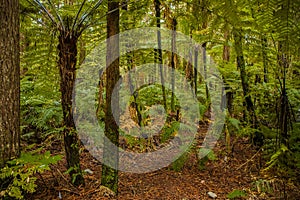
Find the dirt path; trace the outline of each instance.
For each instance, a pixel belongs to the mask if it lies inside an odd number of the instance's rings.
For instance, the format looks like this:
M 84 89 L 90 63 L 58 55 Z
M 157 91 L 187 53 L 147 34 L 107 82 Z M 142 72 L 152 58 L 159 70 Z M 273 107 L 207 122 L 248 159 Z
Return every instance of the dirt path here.
M 258 194 L 258 188 L 254 181 L 260 177 L 259 170 L 260 154 L 255 150 L 244 140 L 240 139 L 236 144 L 232 154 L 227 155 L 225 149 L 224 140 L 220 139 L 214 150 L 217 159 L 214 161 L 208 161 L 203 170 L 199 169 L 195 153 L 191 153 L 181 172 L 177 172 L 167 167 L 154 172 L 143 174 L 132 174 L 120 172 L 119 179 L 119 195 L 118 199 L 130 200 L 131 199 L 151 199 L 155 200 L 172 199 L 178 200 L 203 199 L 210 199 L 207 193 L 212 192 L 216 194 L 218 199 L 227 199 L 227 195 L 234 190 L 244 190 L 248 195 L 245 199 L 278 199 L 280 192 L 279 190 L 267 195 L 263 193 Z M 47 172 L 38 177 L 38 187 L 36 193 L 27 197 L 27 199 L 38 199 L 47 200 L 60 199 L 71 200 L 76 199 L 80 200 L 117 199 L 113 197 L 108 197 L 110 193 L 100 186 L 101 164 L 86 151 L 82 153 L 82 169 L 92 169 L 93 174 L 85 174 L 86 186 L 78 189 L 75 188 L 68 183 L 68 176 L 62 173 L 66 171 L 65 164 L 65 160 L 60 161 L 56 166 L 52 166 L 53 172 Z M 290 193 L 289 199 L 300 199 L 299 189 L 295 188 Z

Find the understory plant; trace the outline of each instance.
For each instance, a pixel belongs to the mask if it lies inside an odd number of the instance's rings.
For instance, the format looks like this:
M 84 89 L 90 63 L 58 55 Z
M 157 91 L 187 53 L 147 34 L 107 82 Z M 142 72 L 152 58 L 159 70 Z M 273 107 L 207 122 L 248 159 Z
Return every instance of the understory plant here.
M 34 175 L 39 174 L 49 170 L 50 172 L 50 164 L 56 164 L 62 157 L 59 155 L 51 155 L 50 150 L 43 153 L 43 147 L 37 149 L 29 151 L 22 152 L 20 157 L 7 162 L 5 167 L 0 170 L 0 198 L 7 199 L 24 199 L 24 195 L 35 192 L 37 186 L 36 183 L 37 177 Z M 26 148 L 28 149 L 33 148 L 34 145 L 31 145 Z

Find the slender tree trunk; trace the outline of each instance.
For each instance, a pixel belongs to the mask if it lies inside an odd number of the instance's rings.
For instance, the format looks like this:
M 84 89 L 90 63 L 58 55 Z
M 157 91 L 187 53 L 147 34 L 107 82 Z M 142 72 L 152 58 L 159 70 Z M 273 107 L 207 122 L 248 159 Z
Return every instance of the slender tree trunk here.
M 165 110 L 167 111 L 167 104 L 165 88 L 164 83 L 165 82 L 164 80 L 163 63 L 162 56 L 161 39 L 161 33 L 159 29 L 157 32 L 157 34 L 158 48 L 155 53 L 156 57 L 158 60 L 160 73 L 162 88 L 163 98 L 163 102 Z M 155 10 L 156 22 L 157 28 L 159 28 L 160 30 L 161 25 L 160 21 L 161 15 L 160 8 L 161 4 L 160 0 L 154 0 Z
M 70 175 L 72 179 L 73 184 L 77 186 L 84 184 L 84 180 L 81 172 L 80 163 L 79 146 L 79 142 L 73 117 L 73 110 L 74 106 L 73 104 L 72 97 L 76 75 L 77 51 L 77 46 L 78 36 L 74 32 L 70 31 L 61 31 L 59 37 L 59 43 L 58 47 L 59 53 L 59 59 L 58 63 L 60 71 L 60 85 L 62 105 L 63 115 L 64 130 L 63 132 L 67 163 L 68 168 L 72 168 Z
M 144 125 L 143 122 L 142 116 L 139 105 L 138 104 L 137 100 L 139 95 L 139 91 L 134 91 L 134 87 L 132 82 L 133 82 L 131 75 L 131 69 L 134 69 L 133 57 L 134 55 L 132 52 L 132 55 L 128 55 L 127 57 L 128 71 L 129 71 L 128 76 L 128 82 L 130 89 L 131 94 L 133 94 L 134 100 L 132 104 L 132 107 L 135 109 L 137 117 L 137 122 L 141 128 Z M 149 77 L 152 78 L 154 77 Z
M 198 81 L 197 81 L 198 79 L 198 75 L 197 77 L 198 71 L 198 60 L 199 52 L 199 48 L 198 45 L 195 49 L 194 56 L 194 82 L 195 96 L 197 99 L 198 84 L 197 85 Z
M 192 64 L 192 53 L 190 50 L 188 57 L 189 55 L 189 62 L 186 62 L 185 68 L 185 72 L 186 76 L 185 74 L 187 80 L 190 81 L 192 81 L 193 75 L 193 70 L 191 62 Z M 191 86 L 193 86 L 193 83 L 191 82 Z
M 106 72 L 106 102 L 105 125 L 105 134 L 107 138 L 104 141 L 104 145 L 103 160 L 106 164 L 102 165 L 102 171 L 101 184 L 107 187 L 117 194 L 118 190 L 118 170 L 119 154 L 118 150 L 119 136 L 118 124 L 117 123 L 119 120 L 119 94 L 120 93 L 116 92 L 113 98 L 112 95 L 115 86 L 118 92 L 118 86 L 116 85 L 120 77 L 119 64 L 119 38 L 118 36 L 113 39 L 110 37 L 119 34 L 119 1 L 109 0 L 108 3 L 107 28 L 107 38 L 111 38 L 107 42 L 107 50 L 106 61 L 108 66 Z M 116 113 L 115 117 L 113 116 L 112 109 L 117 112 Z M 114 55 L 118 58 L 113 60 Z M 107 164 L 110 164 L 110 166 L 106 165 Z
M 172 24 L 172 31 L 173 29 L 172 35 L 172 39 L 171 43 L 172 47 L 171 58 L 171 67 L 173 70 L 172 69 L 171 80 L 172 87 L 171 104 L 171 112 L 174 113 L 175 113 L 175 93 L 174 95 L 175 89 L 175 62 L 176 44 L 176 32 L 177 20 L 174 18 L 173 17 Z
M 226 92 L 225 98 L 222 103 L 223 108 L 227 107 L 230 116 L 234 115 L 233 114 L 233 92 L 230 90 L 232 90 L 228 83 L 227 84 L 226 80 L 224 76 L 223 78 L 225 85 L 225 94 Z M 230 60 L 230 48 L 229 46 L 225 44 L 223 47 L 223 60 L 224 64 L 227 64 Z M 229 35 L 229 31 L 225 31 L 224 37 L 226 41 L 227 42 Z
M 283 144 L 288 147 L 289 147 L 289 127 L 292 123 L 291 120 L 290 103 L 288 97 L 286 85 L 286 73 L 289 66 L 289 58 L 285 51 L 284 50 L 284 46 L 283 42 L 279 42 L 278 47 L 278 63 L 282 70 L 282 75 L 281 92 L 279 104 L 278 117 L 278 127 L 280 131 L 280 138 L 278 148 L 282 144 Z
M 20 154 L 20 82 L 20 51 L 19 40 L 20 42 L 19 33 L 19 0 L 0 0 L 0 168 L 9 160 L 18 157 Z
M 203 56 L 204 73 L 204 78 L 207 82 L 207 53 L 206 48 L 207 44 L 206 42 L 202 44 Z M 208 86 L 207 84 L 209 83 L 206 83 L 206 98 L 208 102 L 209 99 L 209 95 Z
M 227 108 L 230 116 L 232 116 L 233 112 L 232 104 L 233 102 L 233 94 L 229 85 L 226 81 L 226 79 L 223 75 L 224 84 L 225 82 L 225 87 L 223 90 L 223 97 L 225 97 L 226 98 L 222 98 L 222 105 L 221 109 Z M 225 134 L 226 148 L 228 154 L 232 152 L 231 143 L 231 136 L 226 123 L 224 125 Z M 223 63 L 226 64 L 230 61 L 230 48 L 229 46 L 225 44 L 223 47 Z M 224 34 L 224 37 L 227 43 L 228 39 L 229 32 L 227 29 Z
M 98 90 L 98 103 L 97 107 L 96 112 L 97 117 L 99 117 L 101 112 L 104 108 L 104 99 L 103 95 L 104 85 L 104 78 L 105 74 L 104 76 L 102 69 L 100 72 L 99 70 L 99 75 Z
M 246 105 L 247 110 L 249 113 L 251 117 L 250 119 L 251 123 L 254 123 L 255 122 L 254 117 L 254 107 L 250 94 L 248 78 L 246 72 L 246 68 L 243 51 L 242 46 L 242 35 L 239 30 L 235 30 L 234 33 L 235 48 L 237 56 L 237 66 L 240 71 L 241 80 L 242 84 L 243 93 Z
M 257 128 L 257 122 L 254 105 L 250 95 L 249 85 L 248 78 L 246 72 L 246 68 L 243 51 L 242 44 L 242 38 L 241 30 L 234 30 L 234 34 L 233 32 L 234 37 L 236 54 L 237 54 L 237 66 L 240 71 L 243 93 L 245 101 L 246 108 L 248 112 L 248 118 L 253 128 Z M 252 136 L 253 143 L 256 145 L 261 146 L 263 142 L 263 137 L 261 133 L 257 132 Z
M 268 68 L 267 53 L 266 49 L 267 47 L 267 40 L 266 36 L 263 35 L 261 40 L 262 42 L 262 48 L 263 64 L 264 78 L 264 82 L 267 83 L 268 81 Z

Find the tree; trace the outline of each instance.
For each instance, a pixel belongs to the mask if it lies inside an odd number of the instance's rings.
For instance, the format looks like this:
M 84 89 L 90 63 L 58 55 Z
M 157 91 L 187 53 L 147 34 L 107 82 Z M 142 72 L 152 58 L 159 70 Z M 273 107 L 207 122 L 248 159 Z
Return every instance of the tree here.
M 163 70 L 163 61 L 161 43 L 161 33 L 159 29 L 161 28 L 161 21 L 160 23 L 161 17 L 161 4 L 160 0 L 154 0 L 155 11 L 156 21 L 156 27 L 158 28 L 157 33 L 157 39 L 158 49 L 155 49 L 155 58 L 157 59 L 159 66 L 159 71 L 161 80 L 163 97 L 163 101 L 165 110 L 167 111 L 167 104 L 165 88 L 165 84 Z
M 75 17 L 67 13 L 61 16 L 58 12 L 50 0 L 49 2 L 52 12 L 47 9 L 39 0 L 34 0 L 36 4 L 46 15 L 55 29 L 59 32 L 58 41 L 59 43 L 57 47 L 59 53 L 58 64 L 60 75 L 60 85 L 63 116 L 63 122 L 64 128 L 63 132 L 65 148 L 67 163 L 73 183 L 77 186 L 85 183 L 81 171 L 80 164 L 79 143 L 73 116 L 73 106 L 72 95 L 76 78 L 77 52 L 77 45 L 82 32 L 90 26 L 91 22 L 87 22 L 90 17 L 94 14 L 96 10 L 101 4 L 102 0 L 97 1 L 94 6 L 93 6 L 88 9 L 80 16 L 82 10 L 87 1 L 83 1 Z M 73 5 L 73 1 L 65 1 L 66 5 Z M 54 16 L 50 13 L 55 13 Z
M 112 109 L 115 110 L 117 115 L 119 111 L 119 95 L 117 91 L 112 99 L 112 95 L 114 88 L 119 86 L 116 85 L 120 77 L 119 64 L 119 36 L 117 35 L 119 32 L 119 1 L 109 0 L 108 3 L 107 26 L 107 51 L 106 60 L 107 64 L 106 77 L 106 102 L 105 125 L 105 134 L 106 136 L 104 140 L 103 159 L 104 163 L 102 166 L 102 171 L 101 184 L 107 187 L 117 194 L 118 188 L 118 167 L 119 153 L 117 148 L 119 141 L 119 128 L 117 122 L 119 120 L 119 116 L 113 115 Z M 110 166 L 107 165 L 109 162 Z
M 2 167 L 7 160 L 20 156 L 20 112 L 19 108 L 20 104 L 20 68 L 19 25 L 19 0 L 0 0 L 0 25 L 1 23 L 0 32 L 0 107 L 0 167 Z

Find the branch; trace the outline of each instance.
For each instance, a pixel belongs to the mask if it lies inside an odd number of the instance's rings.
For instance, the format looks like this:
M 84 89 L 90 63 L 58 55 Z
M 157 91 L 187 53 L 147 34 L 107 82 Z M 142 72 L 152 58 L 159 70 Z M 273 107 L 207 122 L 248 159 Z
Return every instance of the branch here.
M 75 25 L 80 13 L 81 12 L 84 5 L 86 1 L 87 0 L 84 0 L 81 5 L 79 10 L 76 15 L 74 22 L 72 26 L 72 29 L 70 30 L 74 30 Z
M 237 168 L 236 170 L 238 170 L 251 161 L 253 161 L 254 157 L 256 157 L 261 150 L 260 148 L 253 156 L 244 163 Z
M 44 11 L 49 18 L 53 24 L 58 26 L 58 24 L 55 19 L 51 14 L 39 0 L 34 0 L 32 1 L 38 5 L 36 6 L 39 6 L 42 10 L 43 11 Z
M 91 10 L 88 12 L 88 10 L 84 13 L 80 20 L 78 24 L 77 29 L 81 29 L 80 28 L 85 20 L 91 15 L 93 15 L 93 13 L 97 10 L 95 9 L 99 9 L 97 8 L 102 4 L 103 0 L 99 0 L 95 5 L 96 6 L 93 6 Z M 79 32 L 83 32 L 79 30 L 76 30 L 77 33 L 77 31 Z M 84 27 L 83 31 L 85 29 Z
M 49 3 L 51 7 L 54 11 L 56 15 L 56 16 L 58 19 L 61 25 L 63 30 L 65 30 L 65 26 L 63 21 L 59 14 L 58 13 L 56 9 L 51 1 L 52 0 L 48 0 Z

